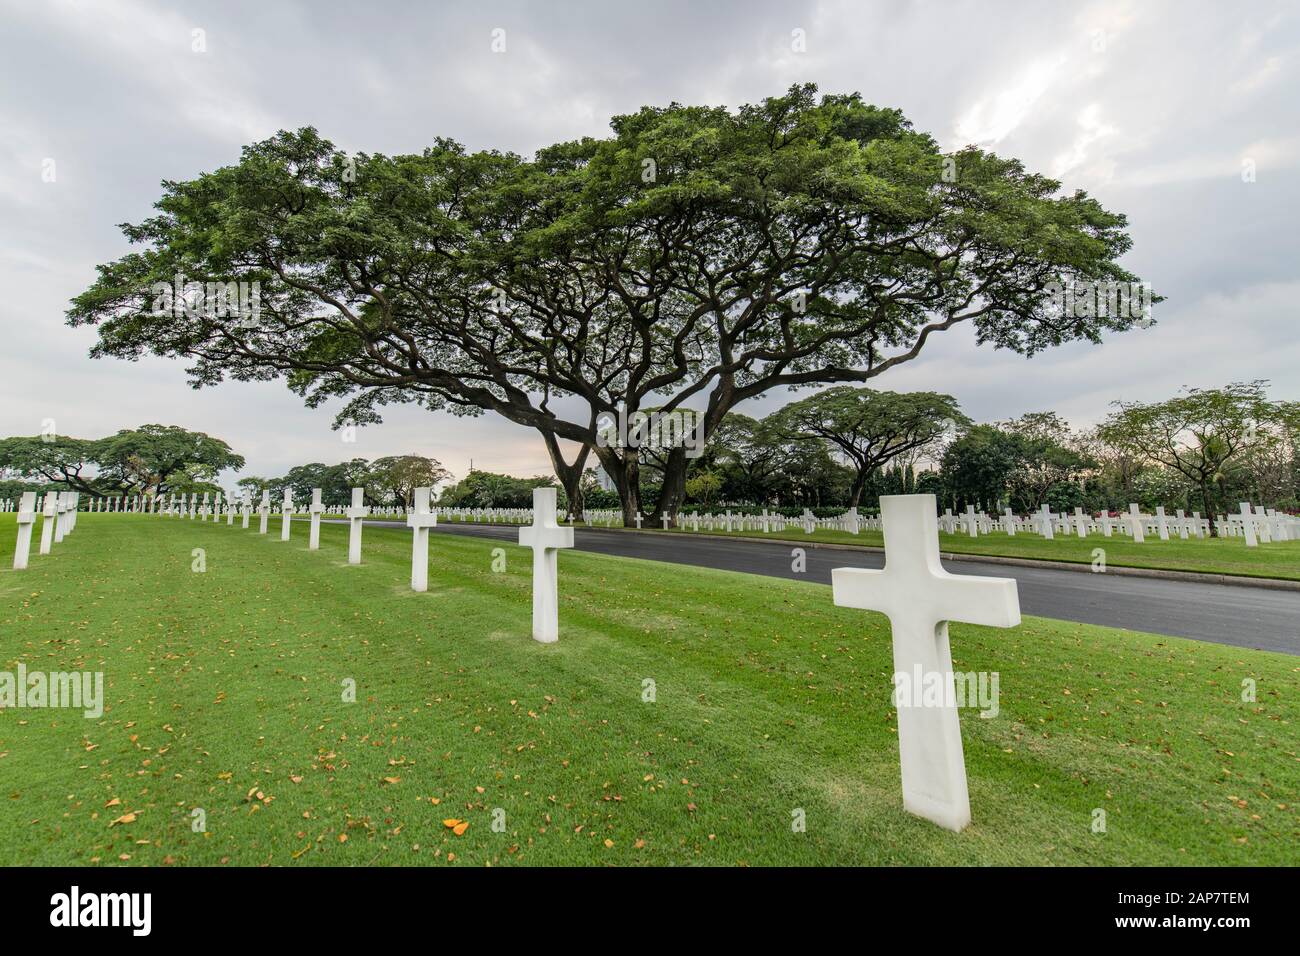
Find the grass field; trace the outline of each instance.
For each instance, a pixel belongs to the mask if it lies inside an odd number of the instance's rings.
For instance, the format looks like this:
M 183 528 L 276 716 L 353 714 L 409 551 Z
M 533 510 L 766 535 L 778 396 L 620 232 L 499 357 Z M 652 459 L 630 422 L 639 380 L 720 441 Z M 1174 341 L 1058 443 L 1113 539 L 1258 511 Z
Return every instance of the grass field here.
M 238 528 L 174 518 L 82 515 L 74 535 L 24 572 L 12 572 L 13 515 L 0 519 L 0 670 L 103 670 L 108 706 L 99 720 L 68 710 L 0 710 L 0 864 L 453 864 L 1295 864 L 1299 834 L 1298 658 L 1030 617 L 1013 631 L 952 626 L 956 667 L 1000 672 L 1000 716 L 961 711 L 974 825 L 953 835 L 902 812 L 887 623 L 879 616 L 833 607 L 827 587 L 573 552 L 560 556 L 560 643 L 542 647 L 529 638 L 529 552 L 506 546 L 507 571 L 492 572 L 494 542 L 433 534 L 428 594 L 408 591 L 410 539 L 406 531 L 368 528 L 362 566 L 345 565 L 345 527 L 323 526 L 321 551 L 308 552 L 304 522 L 288 544 Z M 1242 679 L 1257 681 L 1258 703 L 1241 702 Z M 791 832 L 793 810 L 806 811 L 807 832 Z M 193 809 L 205 811 L 207 832 L 192 831 Z M 1093 832 L 1094 809 L 1106 810 L 1106 833 Z M 356 681 L 356 703 L 343 702 L 343 681 Z M 505 832 L 492 830 L 493 809 L 504 810 Z M 643 702 L 645 679 L 655 681 L 657 700 Z M 443 820 L 469 821 L 459 836 Z M 199 547 L 207 571 L 192 571 Z
M 1241 538 L 1199 539 L 1161 541 L 1150 535 L 1141 545 L 1117 534 L 1108 539 L 1094 534 L 1085 539 L 1058 534 L 1052 541 L 1035 534 L 1009 535 L 997 532 L 972 538 L 964 534 L 940 533 L 940 549 L 946 553 L 1011 557 L 1092 564 L 1094 549 L 1103 548 L 1108 566 L 1143 568 L 1300 580 L 1300 541 L 1274 542 L 1249 549 Z M 876 547 L 884 546 L 882 532 L 865 530 L 859 534 L 819 529 L 808 535 L 793 528 L 780 533 L 736 532 L 732 535 L 804 543 L 829 543 Z M 691 534 L 696 532 L 675 529 L 666 532 L 659 533 Z M 699 534 L 728 534 L 724 531 L 707 532 L 702 529 Z

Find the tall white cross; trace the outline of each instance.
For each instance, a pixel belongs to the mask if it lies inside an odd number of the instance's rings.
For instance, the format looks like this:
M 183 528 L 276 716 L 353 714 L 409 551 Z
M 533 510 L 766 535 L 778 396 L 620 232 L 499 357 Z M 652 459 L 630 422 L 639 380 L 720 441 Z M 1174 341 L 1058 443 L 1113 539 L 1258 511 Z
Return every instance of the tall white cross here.
M 321 516 L 324 510 L 321 488 L 313 488 L 311 504 L 309 508 L 310 520 L 309 550 L 319 550 L 319 540 Z
M 557 549 L 574 547 L 574 533 L 572 528 L 559 526 L 556 520 L 556 488 L 539 487 L 533 489 L 533 524 L 519 528 L 519 545 L 533 548 L 532 615 L 532 637 L 539 642 L 551 643 L 558 641 L 558 574 Z
M 270 511 L 270 497 L 269 490 L 263 490 L 259 511 L 260 521 L 258 534 L 266 534 L 268 529 L 268 523 Z
M 364 488 L 355 486 L 351 491 L 351 506 L 345 513 L 350 520 L 348 564 L 359 565 L 361 561 L 362 528 L 364 519 L 370 514 L 370 509 L 364 505 Z
M 1049 504 L 1045 504 L 1041 506 L 1040 517 L 1040 532 L 1045 539 L 1054 539 L 1054 532 L 1052 522 L 1052 516 Z
M 241 527 L 246 530 L 249 526 L 249 520 L 252 509 L 251 498 L 251 491 L 246 489 L 243 495 L 241 511 L 242 515 Z
M 1130 524 L 1132 536 L 1133 543 L 1144 543 L 1144 531 L 1143 524 L 1138 504 L 1134 503 L 1130 503 L 1129 508 L 1129 513 L 1126 519 Z
M 16 518 L 17 522 L 17 537 L 13 562 L 13 570 L 21 570 L 27 568 L 28 564 L 32 534 L 35 518 L 36 491 L 26 491 L 21 493 L 21 500 Z
M 39 553 L 43 555 L 50 554 L 54 536 L 54 523 L 57 513 L 56 493 L 52 491 L 46 493 L 43 504 L 42 513 L 42 529 L 39 547 Z
M 428 549 L 429 529 L 437 525 L 437 516 L 430 507 L 431 487 L 415 488 L 414 510 L 407 516 L 407 525 L 413 529 L 413 542 L 411 584 L 412 590 L 418 592 L 427 592 Z
M 58 492 L 56 497 L 55 508 L 54 543 L 61 543 L 66 533 L 68 504 L 67 492 Z
M 836 605 L 882 612 L 890 619 L 895 674 L 925 674 L 928 680 L 940 680 L 945 690 L 941 704 L 928 706 L 907 706 L 896 700 L 904 809 L 950 830 L 960 830 L 970 822 L 969 799 L 953 680 L 948 621 L 1009 628 L 1021 623 L 1017 587 L 1014 579 L 954 576 L 940 564 L 935 495 L 882 496 L 880 500 L 887 561 L 882 571 L 840 567 L 832 570 L 833 600 Z
M 1239 505 L 1245 541 L 1247 547 L 1256 547 L 1258 543 L 1254 518 L 1251 512 L 1251 506 L 1249 502 L 1240 502 Z
M 1157 529 L 1159 534 L 1160 540 L 1165 541 L 1169 540 L 1169 532 L 1165 512 L 1163 506 L 1156 506 L 1155 510 Z
M 292 516 L 294 508 L 292 492 L 288 487 L 283 491 L 282 510 L 281 540 L 286 541 L 290 540 Z

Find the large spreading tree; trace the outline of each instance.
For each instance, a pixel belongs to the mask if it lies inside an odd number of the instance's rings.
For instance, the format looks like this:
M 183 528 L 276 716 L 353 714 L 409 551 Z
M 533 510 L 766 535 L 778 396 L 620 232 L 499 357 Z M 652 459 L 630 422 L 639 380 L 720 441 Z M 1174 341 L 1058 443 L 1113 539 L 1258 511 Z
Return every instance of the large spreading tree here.
M 898 393 L 846 386 L 836 386 L 786 406 L 773 416 L 773 427 L 788 438 L 809 437 L 822 440 L 851 464 L 854 474 L 849 494 L 849 507 L 857 507 L 870 474 L 900 456 L 932 447 L 947 434 L 971 424 L 952 396 L 931 392 Z
M 804 86 L 739 110 L 672 105 L 614 118 L 611 137 L 548 146 L 530 160 L 491 151 L 472 153 L 444 139 L 418 155 L 343 154 L 309 128 L 248 146 L 239 163 L 185 182 L 165 182 L 157 216 L 123 230 L 140 249 L 101 267 L 98 281 L 72 303 L 69 322 L 100 326 L 93 354 L 134 358 L 146 352 L 189 359 L 193 383 L 283 377 L 312 404 L 346 398 L 342 419 L 373 422 L 384 404 L 408 401 L 471 415 L 487 409 L 540 432 L 575 510 L 586 458 L 594 452 L 618 489 L 626 520 L 641 509 L 638 450 L 597 441 L 600 416 L 649 408 L 698 410 L 706 436 L 740 403 L 775 389 L 867 381 L 918 356 L 934 334 L 969 323 L 980 342 L 1029 354 L 1072 339 L 1098 341 L 1104 330 L 1127 328 L 1142 316 L 1071 314 L 1053 291 L 1076 282 L 1133 282 L 1116 260 L 1130 247 L 1125 220 L 1081 192 L 1061 196 L 1059 183 L 975 147 L 946 155 L 898 112 Z M 678 509 L 689 462 L 684 445 L 667 455 L 656 513 Z M 259 309 L 232 306 L 225 282 L 258 282 Z M 201 283 L 186 296 L 164 292 L 187 281 Z
M 0 439 L 0 470 L 59 484 L 90 495 L 141 493 L 162 494 L 210 485 L 222 470 L 243 468 L 245 458 L 233 452 L 226 442 L 207 434 L 175 426 L 150 424 L 122 430 L 103 439 L 85 439 L 48 435 Z
M 1225 504 L 1220 493 L 1231 467 L 1253 454 L 1259 454 L 1281 443 L 1300 425 L 1300 406 L 1294 403 L 1268 401 L 1265 380 L 1232 384 L 1216 389 L 1186 388 L 1181 394 L 1160 403 L 1116 402 L 1118 409 L 1100 426 L 1099 433 L 1111 445 L 1133 452 L 1151 463 L 1168 468 L 1187 479 L 1198 490 L 1204 515 L 1213 516 L 1217 505 Z M 1217 533 L 1212 522 L 1211 534 Z

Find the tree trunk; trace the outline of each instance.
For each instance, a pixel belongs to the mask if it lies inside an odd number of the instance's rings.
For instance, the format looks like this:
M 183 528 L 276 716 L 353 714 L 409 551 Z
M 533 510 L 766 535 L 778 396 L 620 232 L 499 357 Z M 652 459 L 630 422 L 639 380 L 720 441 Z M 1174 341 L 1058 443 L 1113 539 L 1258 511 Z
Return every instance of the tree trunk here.
M 852 510 L 858 507 L 862 493 L 863 493 L 868 475 L 866 469 L 859 469 L 856 473 L 853 482 L 851 483 L 848 509 Z
M 1209 521 L 1209 532 L 1211 537 L 1216 537 L 1218 536 L 1210 495 L 1208 483 L 1203 479 L 1200 485 L 1203 510 L 1203 514 Z
M 565 491 L 568 503 L 567 512 L 570 521 L 574 520 L 583 513 L 585 503 L 581 485 L 586 460 L 591 450 L 591 445 L 582 445 L 577 456 L 572 464 L 566 462 L 556 436 L 548 431 L 543 434 L 554 469 Z
M 602 466 L 612 481 L 619 496 L 624 526 L 635 527 L 635 519 L 640 510 L 639 461 L 634 449 L 625 459 L 617 449 L 597 446 L 595 452 Z
M 662 485 L 656 513 L 653 517 L 658 520 L 665 512 L 673 519 L 677 514 L 685 495 L 685 478 L 687 462 L 686 449 L 682 446 L 676 446 L 671 449 L 664 465 Z

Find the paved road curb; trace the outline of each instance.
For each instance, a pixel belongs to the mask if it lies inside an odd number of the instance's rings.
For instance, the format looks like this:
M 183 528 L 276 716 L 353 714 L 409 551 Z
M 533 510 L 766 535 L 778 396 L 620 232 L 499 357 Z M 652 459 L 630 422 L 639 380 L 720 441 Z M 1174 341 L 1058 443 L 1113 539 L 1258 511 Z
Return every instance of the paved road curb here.
M 1300 591 L 1300 581 L 1271 578 L 1108 565 L 1106 572 L 1092 572 L 1091 564 L 1011 557 L 942 552 L 940 557 L 946 561 L 998 564 L 1031 568 L 1042 568 L 1085 573 L 1099 573 L 1197 583 L 1252 587 L 1271 590 Z M 726 541 L 744 541 L 771 544 L 788 544 L 822 549 L 881 553 L 885 550 L 880 547 L 811 541 L 801 542 L 796 539 L 714 534 L 698 532 L 685 532 L 691 538 Z M 573 524 L 576 530 L 618 534 L 633 534 L 663 537 L 674 532 L 608 528 Z M 517 527 L 512 525 L 475 522 L 447 522 L 446 527 L 461 525 L 492 527 Z

